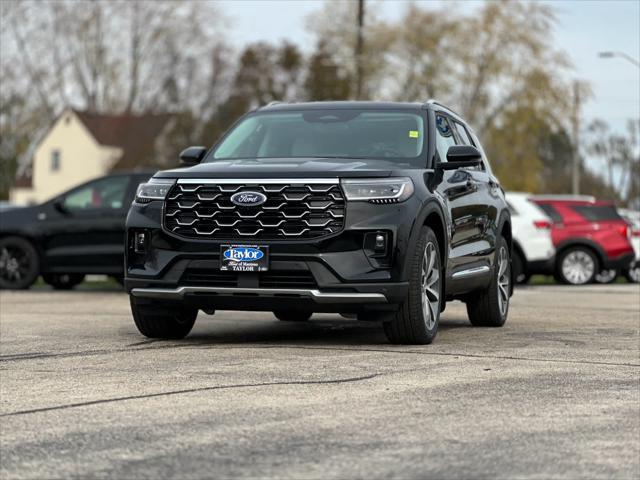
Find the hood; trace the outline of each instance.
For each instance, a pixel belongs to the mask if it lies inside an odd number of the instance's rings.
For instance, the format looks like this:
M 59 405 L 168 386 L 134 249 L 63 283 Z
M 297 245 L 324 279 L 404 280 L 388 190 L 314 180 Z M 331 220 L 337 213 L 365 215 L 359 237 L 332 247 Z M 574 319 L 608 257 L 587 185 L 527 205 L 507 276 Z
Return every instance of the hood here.
M 21 229 L 26 225 L 35 225 L 37 221 L 38 215 L 42 210 L 42 206 L 14 206 L 10 208 L 0 210 L 0 232 L 14 232 L 17 228 Z
M 290 159 L 284 158 L 282 159 L 263 159 L 259 160 L 243 159 L 206 162 L 192 167 L 169 170 L 157 173 L 154 177 L 175 178 L 258 178 L 272 177 L 285 178 L 299 178 L 305 176 L 311 176 L 315 178 L 354 177 L 381 177 L 390 176 L 394 170 L 412 167 L 408 164 L 379 160 L 316 158 L 303 158 Z

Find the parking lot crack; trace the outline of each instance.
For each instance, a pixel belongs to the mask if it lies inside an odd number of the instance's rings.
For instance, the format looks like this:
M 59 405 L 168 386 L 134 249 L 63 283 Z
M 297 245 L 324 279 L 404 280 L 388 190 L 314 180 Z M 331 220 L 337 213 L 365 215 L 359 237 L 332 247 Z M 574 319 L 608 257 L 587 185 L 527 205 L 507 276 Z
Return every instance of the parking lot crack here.
M 347 383 L 364 381 L 372 379 L 381 375 L 377 373 L 364 376 L 343 378 L 339 379 L 286 381 L 242 384 L 222 385 L 176 390 L 139 395 L 134 395 L 67 404 L 18 411 L 0 414 L 0 417 L 9 417 L 60 410 L 111 403 L 168 396 L 219 390 L 223 390 L 245 388 L 256 388 L 274 386 L 318 385 L 326 385 Z

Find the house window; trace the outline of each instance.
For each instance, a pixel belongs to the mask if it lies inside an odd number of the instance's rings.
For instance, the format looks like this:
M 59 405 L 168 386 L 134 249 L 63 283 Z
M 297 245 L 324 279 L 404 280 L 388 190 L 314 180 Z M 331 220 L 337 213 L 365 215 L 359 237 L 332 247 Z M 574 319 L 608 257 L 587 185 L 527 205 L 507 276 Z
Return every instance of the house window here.
M 53 150 L 51 153 L 51 166 L 50 170 L 53 171 L 58 171 L 60 168 L 60 151 L 58 150 Z

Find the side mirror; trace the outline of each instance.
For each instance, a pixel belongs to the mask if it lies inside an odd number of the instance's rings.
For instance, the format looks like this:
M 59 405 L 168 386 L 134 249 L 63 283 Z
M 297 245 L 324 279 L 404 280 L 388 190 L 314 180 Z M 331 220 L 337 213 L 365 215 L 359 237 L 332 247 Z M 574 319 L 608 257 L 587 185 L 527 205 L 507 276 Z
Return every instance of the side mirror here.
M 439 168 L 446 170 L 454 170 L 459 168 L 472 167 L 480 165 L 482 158 L 482 156 L 479 150 L 473 146 L 469 145 L 454 145 L 449 148 L 447 152 L 447 162 L 438 163 Z
M 55 210 L 65 215 L 69 213 L 68 209 L 64 206 L 64 197 L 59 197 L 54 200 L 52 204 Z
M 199 164 L 204 157 L 207 151 L 206 147 L 198 146 L 191 146 L 181 152 L 179 157 L 181 162 L 186 165 L 194 165 Z

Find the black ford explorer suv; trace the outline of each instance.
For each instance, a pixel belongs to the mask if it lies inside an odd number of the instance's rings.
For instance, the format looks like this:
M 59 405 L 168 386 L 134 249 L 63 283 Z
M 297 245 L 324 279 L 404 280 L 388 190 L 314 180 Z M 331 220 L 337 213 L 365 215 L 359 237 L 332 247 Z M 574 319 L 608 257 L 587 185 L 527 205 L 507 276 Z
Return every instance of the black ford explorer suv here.
M 313 312 L 356 314 L 358 319 L 382 321 L 388 339 L 393 343 L 428 344 L 434 339 L 446 300 L 464 300 L 472 325 L 501 326 L 506 321 L 513 282 L 511 276 L 511 229 L 509 212 L 498 180 L 494 177 L 476 135 L 457 114 L 435 101 L 420 103 L 333 102 L 267 105 L 242 117 L 213 148 L 189 147 L 180 156 L 189 167 L 157 173 L 149 182 L 140 186 L 127 220 L 126 284 L 137 329 L 147 337 L 182 338 L 191 331 L 199 309 L 212 315 L 217 309 L 272 311 L 279 320 L 307 321 Z

